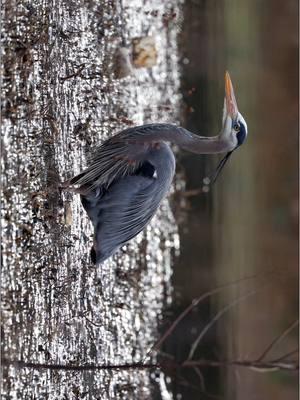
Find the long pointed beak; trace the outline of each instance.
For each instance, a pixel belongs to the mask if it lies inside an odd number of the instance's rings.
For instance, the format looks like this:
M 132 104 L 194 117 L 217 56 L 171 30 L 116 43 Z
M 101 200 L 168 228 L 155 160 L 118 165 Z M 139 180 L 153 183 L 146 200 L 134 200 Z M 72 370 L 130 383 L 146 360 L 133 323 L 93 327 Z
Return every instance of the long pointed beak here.
M 230 157 L 234 150 L 233 150 L 229 152 L 221 159 L 221 160 L 218 165 L 214 174 L 211 181 L 213 185 L 215 182 L 217 178 L 220 174 L 223 168 Z
M 236 100 L 232 83 L 228 71 L 226 71 L 225 76 L 225 102 L 227 115 L 228 113 L 232 119 L 236 119 L 238 113 L 238 109 Z
M 203 183 L 204 183 L 206 187 L 215 183 L 216 179 L 217 179 L 226 163 L 230 157 L 234 150 L 233 150 L 229 152 L 221 159 L 214 173 L 210 176 L 203 179 Z

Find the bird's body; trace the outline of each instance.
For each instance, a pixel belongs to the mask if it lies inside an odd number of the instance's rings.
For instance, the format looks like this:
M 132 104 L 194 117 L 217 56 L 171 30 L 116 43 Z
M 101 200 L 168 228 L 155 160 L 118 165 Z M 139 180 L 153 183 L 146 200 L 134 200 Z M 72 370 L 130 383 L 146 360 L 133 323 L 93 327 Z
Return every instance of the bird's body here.
M 87 169 L 70 180 L 68 184 L 80 186 L 76 191 L 80 193 L 83 206 L 94 226 L 94 244 L 91 251 L 91 259 L 95 264 L 99 264 L 109 257 L 120 247 L 138 234 L 148 223 L 155 213 L 159 205 L 168 192 L 175 172 L 175 160 L 172 150 L 167 143 L 175 143 L 183 149 L 198 154 L 204 154 L 227 153 L 219 165 L 213 180 L 214 181 L 228 158 L 234 150 L 242 144 L 247 134 L 247 126 L 242 116 L 238 112 L 231 82 L 228 73 L 225 79 L 225 89 L 226 93 L 223 120 L 223 127 L 221 133 L 217 136 L 212 137 L 198 136 L 181 127 L 170 124 L 149 124 L 126 129 L 107 140 L 94 151 Z
M 104 184 L 89 192 L 81 195 L 82 204 L 93 224 L 95 233 L 94 245 L 92 249 L 91 256 L 93 263 L 100 263 L 110 256 L 121 246 L 137 235 L 148 223 L 156 211 L 161 201 L 167 193 L 170 187 L 175 171 L 175 159 L 173 153 L 168 145 L 164 143 L 154 143 L 153 145 L 133 144 L 134 147 L 141 147 L 140 152 L 145 154 L 144 159 L 135 165 L 133 169 L 112 181 L 107 188 Z

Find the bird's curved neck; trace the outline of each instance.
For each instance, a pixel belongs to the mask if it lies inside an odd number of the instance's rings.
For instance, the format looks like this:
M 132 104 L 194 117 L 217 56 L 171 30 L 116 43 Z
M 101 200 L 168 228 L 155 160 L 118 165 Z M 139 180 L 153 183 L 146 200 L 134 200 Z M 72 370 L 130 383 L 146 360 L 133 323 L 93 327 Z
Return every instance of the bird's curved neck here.
M 178 144 L 182 149 L 198 154 L 215 154 L 227 152 L 232 149 L 232 144 L 228 141 L 221 135 L 212 136 L 208 137 L 196 135 L 189 131 L 184 128 L 180 127 L 178 135 Z
M 151 124 L 142 126 L 139 132 L 139 138 L 145 142 L 162 142 L 162 141 L 174 143 L 183 149 L 198 154 L 214 154 L 227 152 L 232 150 L 232 143 L 221 135 L 206 137 L 197 135 L 179 126 L 168 124 Z

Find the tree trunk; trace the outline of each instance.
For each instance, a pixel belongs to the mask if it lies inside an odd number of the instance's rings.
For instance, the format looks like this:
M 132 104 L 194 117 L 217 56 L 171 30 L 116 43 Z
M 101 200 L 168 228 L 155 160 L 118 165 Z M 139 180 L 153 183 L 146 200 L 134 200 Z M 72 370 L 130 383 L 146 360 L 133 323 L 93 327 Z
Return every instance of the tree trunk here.
M 166 300 L 170 299 L 170 262 L 172 250 L 178 243 L 177 230 L 167 199 L 148 228 L 114 257 L 97 268 L 90 264 L 89 253 L 92 242 L 92 228 L 76 194 L 60 191 L 59 183 L 79 172 L 86 164 L 86 155 L 93 146 L 116 132 L 133 124 L 156 122 L 178 122 L 179 82 L 177 44 L 179 0 L 166 2 L 154 1 L 71 1 L 56 0 L 14 1 L 2 1 L 2 65 L 3 71 L 2 94 L 2 164 L 3 181 L 2 202 L 2 354 L 3 358 L 35 363 L 72 364 L 119 364 L 140 362 L 147 350 L 155 341 L 159 320 Z M 149 371 L 58 371 L 21 369 L 4 365 L 2 391 L 4 398 L 91 399 L 148 398 L 154 387 Z M 158 56 L 152 69 L 130 67 L 121 74 L 115 56 L 120 46 L 127 46 L 130 53 L 133 39 L 153 35 Z M 115 78 L 128 74 L 123 80 Z

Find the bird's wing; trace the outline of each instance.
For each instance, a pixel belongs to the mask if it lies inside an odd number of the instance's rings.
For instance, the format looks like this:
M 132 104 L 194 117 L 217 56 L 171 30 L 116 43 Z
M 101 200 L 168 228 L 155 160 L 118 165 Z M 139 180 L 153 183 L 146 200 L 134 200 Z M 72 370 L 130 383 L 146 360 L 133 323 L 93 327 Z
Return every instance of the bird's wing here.
M 128 176 L 118 181 L 112 185 L 98 203 L 99 210 L 96 217 L 93 222 L 95 229 L 95 237 L 97 252 L 109 255 L 115 250 L 134 237 L 141 231 L 142 231 L 152 217 L 168 189 L 160 190 L 156 186 L 156 179 L 137 175 Z
M 89 191 L 98 187 L 103 187 L 108 188 L 112 182 L 125 176 L 134 174 L 145 158 L 151 144 L 151 142 L 145 143 L 141 141 L 137 142 L 134 141 L 134 136 L 131 131 L 128 135 L 121 132 L 122 134 L 117 135 L 108 140 L 94 150 L 89 160 L 88 167 L 81 173 L 70 180 L 71 185 L 80 185 L 78 191 L 81 193 L 86 193 Z M 138 135 L 139 133 L 136 128 L 135 134 Z
M 145 160 L 148 150 L 153 144 L 164 140 L 164 132 L 177 130 L 176 126 L 168 124 L 149 124 L 129 128 L 120 132 L 106 141 L 102 144 L 94 149 L 90 157 L 87 169 L 70 180 L 71 184 L 80 185 L 79 192 L 83 193 L 98 187 L 103 187 L 108 188 L 113 181 L 127 175 L 132 175 L 139 167 L 141 163 Z
M 129 174 L 133 174 L 138 167 L 141 158 L 137 152 L 135 159 L 129 158 L 128 153 L 128 146 L 121 142 L 109 143 L 105 142 L 92 157 L 87 168 L 83 172 L 71 179 L 70 183 L 73 185 L 79 185 L 80 187 L 78 191 L 82 194 L 98 187 L 103 187 L 108 188 L 113 181 Z M 140 150 L 143 150 L 143 146 L 140 145 Z

